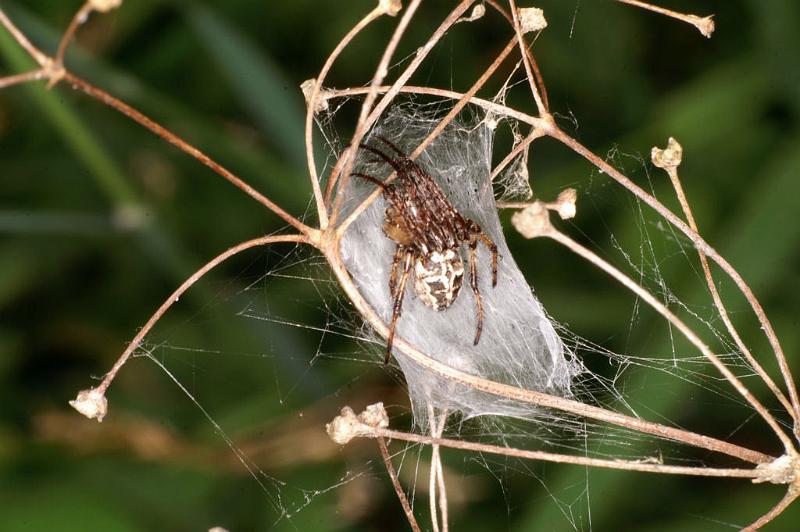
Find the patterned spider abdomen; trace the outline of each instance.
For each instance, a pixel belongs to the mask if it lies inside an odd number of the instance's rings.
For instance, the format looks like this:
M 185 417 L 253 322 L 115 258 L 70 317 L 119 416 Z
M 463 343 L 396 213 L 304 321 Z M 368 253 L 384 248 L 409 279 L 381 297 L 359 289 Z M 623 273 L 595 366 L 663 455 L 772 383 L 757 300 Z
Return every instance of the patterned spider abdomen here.
M 447 249 L 442 253 L 435 251 L 427 255 L 417 256 L 414 268 L 415 281 L 414 286 L 415 292 L 425 305 L 438 311 L 448 308 L 455 300 L 462 285 L 464 266 L 461 256 L 456 249 Z

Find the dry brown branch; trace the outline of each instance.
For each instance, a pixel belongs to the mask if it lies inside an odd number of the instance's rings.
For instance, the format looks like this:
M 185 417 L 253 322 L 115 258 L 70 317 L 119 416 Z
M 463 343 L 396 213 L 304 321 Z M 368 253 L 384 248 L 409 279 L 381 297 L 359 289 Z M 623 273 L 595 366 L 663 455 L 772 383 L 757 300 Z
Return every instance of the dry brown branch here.
M 705 279 L 714 303 L 726 328 L 738 347 L 749 363 L 786 409 L 792 415 L 796 427 L 800 419 L 800 402 L 794 381 L 790 378 L 784 378 L 791 399 L 791 403 L 756 359 L 742 339 L 731 320 L 714 281 L 707 258 L 702 249 L 698 248 L 699 258 Z M 652 158 L 655 165 L 665 170 L 669 177 L 687 221 L 691 229 L 699 234 L 698 228 L 678 174 L 678 167 L 681 161 L 682 148 L 674 139 L 670 138 L 668 147 L 664 151 L 653 147 Z M 785 377 L 789 376 L 788 366 L 783 373 Z
M 405 514 L 411 528 L 415 532 L 420 532 L 420 528 L 417 522 L 407 497 L 399 480 L 386 444 L 384 438 L 378 437 L 376 440 L 379 448 L 386 468 L 394 488 Z
M 670 474 L 690 476 L 750 479 L 754 482 L 763 482 L 769 476 L 761 466 L 750 468 L 717 468 L 682 466 L 675 466 L 661 463 L 660 459 L 630 460 L 610 460 L 515 448 L 419 434 L 398 431 L 362 423 L 349 407 L 345 407 L 337 418 L 327 426 L 329 434 L 337 443 L 346 444 L 353 438 L 385 438 L 432 446 L 437 446 L 467 451 L 492 454 L 532 460 L 620 470 L 662 474 Z M 787 464 L 777 459 L 768 465 L 776 464 L 782 470 L 787 470 Z M 771 477 L 780 479 L 785 477 Z
M 616 0 L 619 2 L 631 5 L 682 21 L 695 27 L 705 37 L 710 38 L 714 31 L 715 27 L 713 19 L 713 15 L 702 17 L 691 14 L 685 14 L 672 10 L 661 7 L 639 0 Z

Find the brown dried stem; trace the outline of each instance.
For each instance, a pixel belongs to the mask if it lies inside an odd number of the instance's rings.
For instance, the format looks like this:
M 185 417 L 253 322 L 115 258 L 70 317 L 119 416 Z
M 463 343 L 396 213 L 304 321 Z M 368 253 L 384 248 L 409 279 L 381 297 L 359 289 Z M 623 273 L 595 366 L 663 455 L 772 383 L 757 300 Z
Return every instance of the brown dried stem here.
M 749 286 L 735 269 L 693 229 L 684 222 L 653 196 L 645 191 L 616 169 L 560 129 L 553 127 L 547 134 L 560 141 L 573 150 L 627 189 L 690 239 L 698 250 L 717 264 L 734 282 L 753 310 L 773 350 L 784 378 L 788 382 L 793 381 L 786 357 L 772 325 L 761 305 Z
M 229 249 L 215 257 L 187 278 L 162 304 L 151 316 L 117 360 L 98 386 L 80 393 L 90 392 L 96 396 L 103 397 L 107 389 L 113 381 L 119 371 L 139 347 L 146 336 L 163 315 L 176 303 L 185 292 L 211 270 L 235 255 L 252 248 L 278 243 L 310 243 L 306 235 L 277 235 L 260 237 L 243 242 Z M 100 422 L 105 414 L 104 410 L 95 416 Z
M 447 114 L 416 148 L 412 152 L 409 156 L 412 160 L 420 155 L 424 150 L 445 128 L 471 100 L 477 92 L 489 79 L 513 50 L 515 40 L 512 39 L 468 91 L 461 96 L 453 107 Z M 337 228 L 337 232 L 342 236 L 349 226 L 383 191 L 377 189 L 357 206 Z M 396 172 L 392 172 L 386 180 L 388 182 L 394 179 Z
M 786 409 L 792 415 L 796 428 L 800 419 L 800 402 L 794 381 L 791 377 L 788 367 L 781 366 L 781 371 L 791 398 L 791 404 L 780 389 L 753 355 L 738 333 L 730 318 L 713 278 L 707 257 L 701 248 L 697 248 L 698 254 L 705 279 L 714 303 L 729 333 L 748 362 Z M 691 229 L 699 233 L 697 225 L 679 177 L 677 165 L 667 165 L 664 169 L 667 173 L 688 223 Z M 779 363 L 783 360 L 779 358 Z
M 326 77 L 334 62 L 341 53 L 360 32 L 373 21 L 386 12 L 383 6 L 379 5 L 353 27 L 337 45 L 327 59 L 314 83 L 314 87 L 308 100 L 305 121 L 305 143 L 308 167 L 319 218 L 320 229 L 325 230 L 328 224 L 327 203 L 323 200 L 320 188 L 319 177 L 314 159 L 313 136 L 313 118 L 316 112 L 320 94 Z
M 754 532 L 760 530 L 777 517 L 793 502 L 800 496 L 800 492 L 796 485 L 791 485 L 782 499 L 768 512 L 753 523 L 742 529 L 742 532 Z
M 394 467 L 384 438 L 379 436 L 376 439 L 386 468 L 394 488 L 405 514 L 411 528 L 415 532 L 420 532 L 421 530 L 417 522 L 402 486 L 399 481 L 398 476 Z
M 43 79 L 47 77 L 47 72 L 43 69 L 38 69 L 36 70 L 0 78 L 0 90 L 15 85 Z
M 70 43 L 73 39 L 78 28 L 82 24 L 87 20 L 94 8 L 91 1 L 86 1 L 72 18 L 68 27 L 65 31 L 61 39 L 55 56 L 53 60 L 55 64 L 62 65 L 66 51 Z
M 691 14 L 686 14 L 658 6 L 639 0 L 617 0 L 618 2 L 634 6 L 682 21 L 695 27 L 705 37 L 710 38 L 714 31 L 713 15 L 702 17 Z
M 622 272 L 601 258 L 596 254 L 553 227 L 550 226 L 542 231 L 542 235 L 553 239 L 607 273 L 624 286 L 634 293 L 682 333 L 686 339 L 696 347 L 717 369 L 749 404 L 753 407 L 772 429 L 784 445 L 786 454 L 794 454 L 794 447 L 792 441 L 771 414 L 750 391 L 687 325 L 651 294 Z
M 52 62 L 49 57 L 30 42 L 27 38 L 13 23 L 6 15 L 4 11 L 0 7 L 0 22 L 9 32 L 12 36 L 29 55 L 42 67 L 47 67 Z
M 376 427 L 372 427 L 369 433 L 362 433 L 358 436 L 376 438 L 384 438 L 428 445 L 433 445 L 473 452 L 494 454 L 525 459 L 600 468 L 651 473 L 706 477 L 761 479 L 764 473 L 755 468 L 718 468 L 683 466 L 676 466 L 659 463 L 655 460 L 612 460 L 521 449 L 481 443 L 411 433 Z
M 519 45 L 524 66 L 531 90 L 532 95 L 536 104 L 540 116 L 544 117 L 548 114 L 546 104 L 543 102 L 538 90 L 535 76 L 529 58 L 528 52 L 529 48 L 525 41 L 524 35 L 521 28 L 515 0 L 509 0 L 510 10 L 512 18 L 512 23 L 516 39 Z
M 75 76 L 68 71 L 64 75 L 64 80 L 72 87 L 113 108 L 127 117 L 133 120 L 163 139 L 194 158 L 230 182 L 249 196 L 257 201 L 303 234 L 307 234 L 313 230 L 288 213 L 271 200 L 265 196 L 200 150 L 187 142 L 134 108 L 104 91 Z

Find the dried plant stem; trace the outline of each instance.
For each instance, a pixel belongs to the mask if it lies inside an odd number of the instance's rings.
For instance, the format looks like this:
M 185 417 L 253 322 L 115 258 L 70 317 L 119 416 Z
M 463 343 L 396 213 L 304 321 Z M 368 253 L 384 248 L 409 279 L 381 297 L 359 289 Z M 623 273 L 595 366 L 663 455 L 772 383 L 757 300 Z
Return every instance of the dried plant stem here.
M 490 178 L 493 182 L 502 171 L 502 170 L 506 168 L 508 164 L 512 161 L 525 150 L 526 150 L 533 141 L 545 135 L 545 132 L 541 129 L 535 126 L 528 136 L 516 145 L 492 171 Z
M 406 495 L 399 481 L 398 476 L 392 462 L 387 446 L 383 437 L 377 437 L 376 439 L 386 468 L 394 488 L 411 528 L 415 532 L 421 532 Z
M 563 143 L 627 189 L 690 239 L 698 250 L 717 264 L 734 282 L 753 310 L 773 350 L 783 376 L 790 389 L 794 387 L 793 380 L 785 355 L 772 325 L 761 305 L 749 286 L 735 269 L 693 229 L 689 226 L 653 196 L 645 191 L 616 169 L 580 143 L 558 128 L 553 127 L 547 134 Z
M 738 333 L 730 318 L 713 278 L 707 258 L 702 249 L 698 248 L 698 254 L 703 272 L 714 303 L 729 333 L 748 362 L 786 409 L 792 415 L 796 428 L 800 422 L 800 404 L 794 380 L 786 377 L 790 377 L 788 368 L 781 368 L 788 391 L 791 398 L 791 404 L 775 383 L 755 358 Z M 665 169 L 669 177 L 687 221 L 691 229 L 699 233 L 696 222 L 682 186 L 676 167 L 669 167 Z
M 414 58 L 374 108 L 364 122 L 360 122 L 353 136 L 350 149 L 353 154 L 358 149 L 358 145 L 367 129 L 378 119 L 401 90 L 422 62 L 429 54 L 434 47 L 470 6 L 475 0 L 462 0 L 450 13 L 421 48 L 417 52 Z M 348 157 L 342 174 L 340 190 L 345 190 L 356 157 Z M 340 212 L 345 195 L 338 193 L 330 219 L 330 223 L 334 225 Z M 368 89 L 368 94 L 374 92 L 379 94 L 379 85 L 371 85 Z
M 607 273 L 624 286 L 634 293 L 682 333 L 686 339 L 696 347 L 717 369 L 749 404 L 753 407 L 772 429 L 783 444 L 786 454 L 794 455 L 794 447 L 791 440 L 771 414 L 750 391 L 687 325 L 651 294 L 622 272 L 605 261 L 593 252 L 552 227 L 548 230 L 543 231 L 542 235 L 553 239 Z
M 313 133 L 314 116 L 316 112 L 320 94 L 328 73 L 341 53 L 362 30 L 386 11 L 379 6 L 375 8 L 354 26 L 340 41 L 326 60 L 315 81 L 314 87 L 308 100 L 305 121 L 305 144 L 309 174 L 315 199 L 321 230 L 326 229 L 328 224 L 327 202 L 323 200 L 320 187 L 319 178 L 314 160 Z
M 448 532 L 449 528 L 448 519 L 448 508 L 446 491 L 446 487 L 443 476 L 443 469 L 441 459 L 440 446 L 435 443 L 431 445 L 431 463 L 429 475 L 429 500 L 432 528 L 434 532 L 439 532 L 439 517 L 441 517 L 441 528 L 442 532 Z M 435 438 L 441 438 L 445 426 L 447 415 L 447 411 L 442 411 L 440 415 L 436 416 L 433 406 L 428 403 L 428 410 L 430 430 L 431 436 Z
M 87 0 L 81 7 L 72 18 L 68 27 L 65 31 L 61 39 L 55 56 L 53 62 L 58 65 L 62 65 L 67 48 L 74 37 L 78 27 L 86 21 L 94 8 L 91 2 Z
M 550 408 L 596 420 L 652 435 L 735 457 L 748 462 L 759 464 L 772 462 L 775 458 L 764 453 L 727 442 L 692 432 L 651 422 L 580 402 L 535 391 L 516 387 L 481 378 L 458 370 L 435 360 L 421 352 L 401 338 L 396 336 L 394 345 L 406 356 L 420 367 L 452 382 L 494 395 L 543 407 Z M 384 337 L 388 335 L 388 328 L 359 292 L 345 268 L 336 242 L 332 241 L 327 245 L 320 248 L 325 255 L 340 285 L 359 312 L 370 325 Z
M 2 89 L 15 85 L 46 78 L 48 74 L 45 70 L 41 69 L 36 70 L 0 78 L 0 89 Z
M 359 435 L 365 437 L 398 440 L 427 445 L 445 447 L 467 451 L 500 455 L 518 458 L 591 467 L 651 473 L 706 477 L 757 479 L 762 478 L 763 473 L 755 468 L 748 469 L 738 468 L 717 468 L 682 466 L 676 466 L 639 460 L 612 460 L 520 449 L 495 445 L 429 436 L 376 427 L 370 429 L 370 433 Z
M 342 188 L 345 188 L 355 161 L 355 155 L 363 138 L 371 124 L 369 120 L 373 106 L 379 93 L 377 89 L 388 74 L 389 63 L 400 40 L 422 0 L 412 0 L 397 25 L 382 55 L 366 93 L 366 97 L 362 103 L 357 124 L 351 139 L 350 146 L 347 150 L 348 156 L 344 158 L 345 165 L 342 174 Z M 342 203 L 342 194 L 338 194 L 330 218 L 332 225 L 336 222 Z M 415 68 L 413 62 L 407 69 Z
M 742 532 L 754 532 L 760 530 L 778 516 L 793 502 L 800 496 L 800 492 L 796 485 L 792 485 L 778 504 L 773 507 L 770 511 L 748 526 L 742 529 Z
M 151 316 L 127 347 L 101 382 L 95 389 L 102 395 L 110 385 L 121 368 L 135 351 L 153 327 L 173 304 L 177 302 L 184 293 L 211 270 L 235 255 L 252 248 L 278 243 L 309 243 L 308 239 L 303 235 L 274 235 L 261 237 L 249 240 L 232 247 L 215 257 L 187 278 L 162 304 Z
M 639 0 L 617 0 L 618 2 L 634 6 L 672 18 L 689 24 L 695 27 L 706 37 L 710 37 L 714 30 L 714 25 L 712 16 L 701 17 L 693 14 L 686 14 L 658 6 Z
M 531 66 L 536 80 L 536 86 L 541 96 L 541 100 L 543 104 L 543 109 L 539 109 L 541 115 L 549 114 L 549 105 L 546 87 L 537 62 L 534 55 L 529 47 L 524 47 L 524 51 Z M 513 18 L 504 7 L 495 0 L 486 0 L 486 3 L 492 7 L 502 15 L 508 22 L 513 29 L 514 23 Z
M 50 58 L 30 42 L 27 38 L 13 23 L 6 15 L 4 11 L 0 7 L 0 22 L 20 45 L 41 67 L 45 67 L 52 63 L 51 62 Z
M 122 114 L 138 123 L 155 134 L 194 158 L 230 182 L 235 186 L 257 201 L 296 229 L 305 234 L 311 232 L 310 228 L 288 213 L 271 200 L 256 190 L 240 178 L 195 147 L 132 107 L 104 91 L 67 72 L 64 76 L 64 80 L 75 89 L 81 91 L 95 99 L 113 108 Z
M 544 116 L 548 114 L 547 109 L 539 93 L 529 57 L 528 52 L 528 47 L 525 41 L 523 33 L 521 29 L 518 13 L 515 0 L 509 0 L 510 11 L 512 18 L 512 24 L 516 38 L 518 42 L 529 85 L 540 116 Z

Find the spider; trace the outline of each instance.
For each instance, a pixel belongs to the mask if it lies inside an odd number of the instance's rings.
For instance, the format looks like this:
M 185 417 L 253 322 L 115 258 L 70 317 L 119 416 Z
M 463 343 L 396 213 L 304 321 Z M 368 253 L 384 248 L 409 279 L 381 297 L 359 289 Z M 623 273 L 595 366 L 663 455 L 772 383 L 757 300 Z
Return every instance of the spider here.
M 395 153 L 393 157 L 374 147 L 362 143 L 360 147 L 379 157 L 375 162 L 383 161 L 393 168 L 397 176 L 393 183 L 385 182 L 363 173 L 352 174 L 380 187 L 387 202 L 383 227 L 384 234 L 397 244 L 394 254 L 388 285 L 393 302 L 393 310 L 388 336 L 385 363 L 390 361 L 397 322 L 401 314 L 407 281 L 413 266 L 414 276 L 414 291 L 425 305 L 437 311 L 445 310 L 456 300 L 462 285 L 465 265 L 460 252 L 461 244 L 469 245 L 470 283 L 476 302 L 477 323 L 473 346 L 479 343 L 483 326 L 483 307 L 478 285 L 477 260 L 477 243 L 482 242 L 492 253 L 492 287 L 497 285 L 498 248 L 475 221 L 465 218 L 454 208 L 436 182 L 419 166 L 390 141 L 383 137 L 376 137 Z

